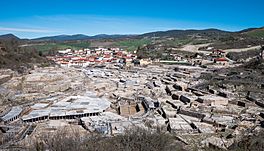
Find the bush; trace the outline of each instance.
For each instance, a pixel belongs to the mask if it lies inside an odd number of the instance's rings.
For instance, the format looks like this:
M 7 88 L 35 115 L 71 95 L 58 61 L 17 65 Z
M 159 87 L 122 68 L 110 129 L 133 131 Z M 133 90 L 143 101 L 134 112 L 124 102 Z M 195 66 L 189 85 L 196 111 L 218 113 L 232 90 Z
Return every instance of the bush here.
M 263 151 L 264 149 L 264 131 L 261 131 L 260 133 L 252 135 L 253 136 L 249 136 L 243 137 L 243 139 L 242 140 L 233 144 L 230 149 L 236 151 Z
M 106 151 L 104 150 L 111 151 L 117 151 L 121 150 L 130 151 L 171 151 L 184 150 L 180 143 L 177 142 L 170 134 L 155 132 L 150 131 L 138 128 L 134 128 L 126 131 L 124 135 L 119 135 L 111 137 L 106 137 L 98 134 L 90 135 L 83 138 L 78 131 L 72 131 L 70 135 L 68 130 L 60 130 L 52 135 L 44 135 L 35 142 L 33 147 L 29 150 L 37 150 L 37 151 L 41 150 L 62 151 L 66 150 L 69 151 Z

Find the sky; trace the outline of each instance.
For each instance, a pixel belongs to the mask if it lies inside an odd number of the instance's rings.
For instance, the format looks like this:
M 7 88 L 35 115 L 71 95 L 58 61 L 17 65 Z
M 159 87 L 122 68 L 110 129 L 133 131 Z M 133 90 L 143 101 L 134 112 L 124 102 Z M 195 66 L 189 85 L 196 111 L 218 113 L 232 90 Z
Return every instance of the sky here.
M 23 38 L 33 38 L 47 36 L 66 34 L 84 34 L 88 35 L 105 34 L 139 34 L 154 31 L 159 31 L 177 29 L 197 29 L 216 28 L 231 31 L 236 31 L 248 28 L 264 26 L 264 0 L 176 0 L 3 0 L 0 4 L 1 5 L 0 14 L 0 35 L 11 33 Z

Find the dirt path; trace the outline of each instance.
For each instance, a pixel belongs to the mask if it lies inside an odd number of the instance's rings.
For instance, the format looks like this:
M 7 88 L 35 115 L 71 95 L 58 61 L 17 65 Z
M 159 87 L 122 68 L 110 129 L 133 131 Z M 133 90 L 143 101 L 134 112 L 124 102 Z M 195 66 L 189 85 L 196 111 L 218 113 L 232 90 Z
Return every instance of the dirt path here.
M 209 46 L 210 44 L 209 42 L 208 44 L 192 45 L 186 45 L 181 48 L 173 48 L 174 50 L 178 50 L 190 52 L 201 53 L 207 54 L 211 52 L 209 51 L 200 51 L 199 48 Z M 233 49 L 226 49 L 223 51 L 228 52 L 240 52 L 252 50 L 259 49 L 262 47 L 260 46 L 254 46 L 252 47 L 247 48 Z
M 260 46 L 256 46 L 247 48 L 233 49 L 229 49 L 223 50 L 226 52 L 240 52 L 252 50 L 256 49 L 260 49 L 262 47 Z
M 178 50 L 190 52 L 198 53 L 202 53 L 207 54 L 211 52 L 207 51 L 200 51 L 199 48 L 201 47 L 205 47 L 210 45 L 212 43 L 208 43 L 206 44 L 192 45 L 186 45 L 181 48 L 174 48 L 172 49 Z

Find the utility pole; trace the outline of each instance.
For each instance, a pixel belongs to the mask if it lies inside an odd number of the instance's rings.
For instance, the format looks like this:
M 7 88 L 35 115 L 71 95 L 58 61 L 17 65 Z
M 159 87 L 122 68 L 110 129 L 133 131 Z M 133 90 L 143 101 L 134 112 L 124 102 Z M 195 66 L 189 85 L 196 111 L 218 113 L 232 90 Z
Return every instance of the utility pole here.
M 264 57 L 264 46 L 261 45 L 261 54 L 260 55 L 262 56 L 260 56 L 263 61 Z
M 156 34 L 155 33 L 153 34 L 154 38 L 154 44 L 156 44 Z

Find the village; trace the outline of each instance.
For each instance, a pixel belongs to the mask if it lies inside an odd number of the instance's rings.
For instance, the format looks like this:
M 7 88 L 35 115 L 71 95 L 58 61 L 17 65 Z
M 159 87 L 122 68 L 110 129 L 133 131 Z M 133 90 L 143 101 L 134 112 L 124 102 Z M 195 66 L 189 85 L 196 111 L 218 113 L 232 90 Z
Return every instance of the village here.
M 100 48 L 90 49 L 89 48 L 78 50 L 67 49 L 65 50 L 60 50 L 58 51 L 58 55 L 54 56 L 49 56 L 47 57 L 63 67 L 85 67 L 96 64 L 123 63 L 127 62 L 128 63 L 132 63 L 133 60 L 137 58 L 135 53 L 128 52 L 123 50 L 124 49 L 116 48 L 104 48 L 98 47 Z
M 222 65 L 228 65 L 233 63 L 233 61 L 229 59 L 225 56 L 227 54 L 223 50 L 219 50 L 215 49 L 210 50 L 205 53 L 205 56 L 201 56 L 197 55 L 193 58 L 187 58 L 183 56 L 176 53 L 168 54 L 174 60 L 165 60 L 146 58 L 137 58 L 137 51 L 129 52 L 121 48 L 107 48 L 99 47 L 90 49 L 89 48 L 77 50 L 67 49 L 63 50 L 59 50 L 57 55 L 53 56 L 47 56 L 47 58 L 53 61 L 58 64 L 62 67 L 86 67 L 96 65 L 101 65 L 114 64 L 130 66 L 133 65 L 148 65 L 154 63 L 163 63 L 176 64 L 199 65 L 203 65 L 215 63 Z
M 20 0 L 6 1 L 2 0 L 1 4 L 0 23 L 0 151 L 230 151 L 264 151 L 264 16 L 264 0 L 236 0 L 232 1 L 192 0 L 185 1 L 177 0 L 111 0 L 41 0 L 37 1 L 29 0 L 24 1 Z

